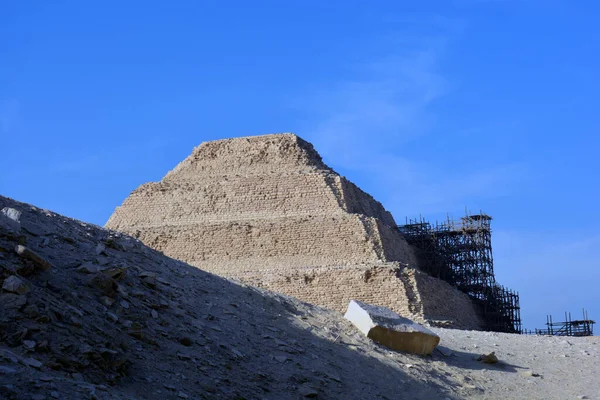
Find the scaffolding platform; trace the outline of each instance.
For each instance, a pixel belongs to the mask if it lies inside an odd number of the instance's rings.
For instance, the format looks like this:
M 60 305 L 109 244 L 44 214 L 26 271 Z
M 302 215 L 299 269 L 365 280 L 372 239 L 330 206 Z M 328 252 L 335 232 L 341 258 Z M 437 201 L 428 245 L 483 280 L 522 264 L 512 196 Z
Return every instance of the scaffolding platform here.
M 583 319 L 579 320 L 572 320 L 570 313 L 565 312 L 565 322 L 553 322 L 551 314 L 547 316 L 546 329 L 535 329 L 535 331 L 528 331 L 524 333 L 539 335 L 562 336 L 593 336 L 593 326 L 596 322 L 589 319 L 587 311 L 583 310 Z

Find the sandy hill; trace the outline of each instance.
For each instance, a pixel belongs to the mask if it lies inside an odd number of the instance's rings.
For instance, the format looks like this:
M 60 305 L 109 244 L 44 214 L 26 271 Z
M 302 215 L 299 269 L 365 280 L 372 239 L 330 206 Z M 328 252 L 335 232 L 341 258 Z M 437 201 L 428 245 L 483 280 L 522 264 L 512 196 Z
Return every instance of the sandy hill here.
M 20 230 L 0 215 L 0 317 L 0 399 L 296 399 L 300 398 L 347 399 L 529 398 L 533 399 L 600 398 L 597 338 L 551 338 L 432 328 L 441 336 L 441 351 L 428 358 L 391 352 L 366 340 L 339 314 L 281 295 L 233 282 L 167 257 L 131 237 L 66 217 L 0 196 L 0 210 L 7 207 L 20 211 Z M 502 362 L 491 366 L 475 361 L 479 354 L 495 351 Z

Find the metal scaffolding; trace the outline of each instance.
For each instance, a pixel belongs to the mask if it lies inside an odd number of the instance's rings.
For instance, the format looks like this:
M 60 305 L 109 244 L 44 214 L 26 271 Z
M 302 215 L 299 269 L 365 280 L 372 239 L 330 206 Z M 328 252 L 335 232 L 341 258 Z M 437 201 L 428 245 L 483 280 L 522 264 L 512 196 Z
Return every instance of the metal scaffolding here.
M 442 223 L 437 222 L 433 225 L 421 218 L 417 220 L 407 220 L 405 225 L 399 226 L 399 230 L 416 250 L 420 268 L 430 275 L 445 280 L 470 296 L 480 311 L 486 330 L 515 333 L 521 333 L 519 294 L 496 283 L 494 273 L 491 240 L 491 217 L 482 213 L 464 216 L 458 222 L 449 217 Z
M 547 329 L 535 329 L 535 331 L 526 331 L 527 334 L 561 336 L 593 336 L 593 326 L 596 322 L 589 319 L 587 311 L 583 310 L 583 320 L 572 320 L 570 313 L 565 312 L 565 322 L 553 322 L 551 314 L 547 316 L 547 324 L 546 322 Z

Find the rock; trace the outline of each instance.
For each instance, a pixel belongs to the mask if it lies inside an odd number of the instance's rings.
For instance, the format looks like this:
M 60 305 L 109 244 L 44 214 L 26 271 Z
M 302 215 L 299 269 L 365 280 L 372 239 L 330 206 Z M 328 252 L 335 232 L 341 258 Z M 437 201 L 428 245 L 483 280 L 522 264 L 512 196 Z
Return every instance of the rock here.
M 104 274 L 116 280 L 119 280 L 125 277 L 127 267 L 117 267 L 113 268 L 109 268 L 102 271 Z
M 28 328 L 23 328 L 13 333 L 6 338 L 6 342 L 11 346 L 17 346 L 17 345 L 22 343 L 22 342 L 27 336 L 29 332 Z
M 23 295 L 29 292 L 30 290 L 27 284 L 22 280 L 16 276 L 13 275 L 4 280 L 2 287 L 3 290 L 9 292 L 18 294 Z
M 193 342 L 191 341 L 193 340 L 186 336 L 183 337 L 179 339 L 179 343 L 180 343 L 185 346 L 191 346 Z
M 29 261 L 24 262 L 26 263 L 21 264 L 16 267 L 16 272 L 19 276 L 26 277 L 27 277 L 33 274 L 37 271 L 37 268 L 35 264 Z
M 141 340 L 144 338 L 144 334 L 143 334 L 141 325 L 134 323 L 128 330 L 127 334 L 137 339 Z
M 110 321 L 113 322 L 117 322 L 119 318 L 118 317 L 116 314 L 109 312 L 107 312 L 107 316 Z
M 17 372 L 17 370 L 16 369 L 5 366 L 1 366 L 0 364 L 0 375 L 7 375 L 16 374 Z
M 189 396 L 183 392 L 180 391 L 178 394 L 178 397 L 184 399 L 190 398 L 189 397 Z
M 438 346 L 436 349 L 439 353 L 446 357 L 453 355 L 453 351 L 449 349 L 442 346 Z
M 15 363 L 19 362 L 20 357 L 15 353 L 7 349 L 4 349 L 0 348 L 0 359 L 5 359 L 10 361 L 11 362 Z
M 10 293 L 4 293 L 0 295 L 0 310 L 4 311 L 11 310 L 18 310 L 22 308 L 26 304 L 27 300 L 26 296 Z
M 307 384 L 304 384 L 300 386 L 298 390 L 299 394 L 303 397 L 310 398 L 316 398 L 318 395 L 318 390 L 312 386 Z
M 96 255 L 100 255 L 104 253 L 106 248 L 104 244 L 99 242 L 95 249 L 95 251 Z
M 11 220 L 16 223 L 19 223 L 20 217 L 22 213 L 19 211 L 15 209 L 8 207 L 4 207 L 0 212 L 3 216 Z
M 15 209 L 7 207 L 4 207 L 0 212 L 0 230 L 6 231 L 10 234 L 14 235 L 18 235 L 20 232 L 20 224 L 19 220 L 20 218 L 21 212 Z
M 108 307 L 112 306 L 114 304 L 115 300 L 107 296 L 102 296 L 100 299 L 101 303 Z
M 17 245 L 15 249 L 16 253 L 22 257 L 31 261 L 36 265 L 36 267 L 44 271 L 46 271 L 52 268 L 52 264 L 45 259 L 26 247 L 22 245 Z
M 117 282 L 115 280 L 101 272 L 99 272 L 90 275 L 86 282 L 87 286 L 94 287 L 102 291 L 104 295 L 111 297 L 115 297 L 118 286 Z
M 143 271 L 139 273 L 139 277 L 143 279 L 146 278 L 156 278 L 156 273 L 148 271 Z
M 58 392 L 56 391 L 52 391 L 50 394 L 51 397 L 54 398 L 58 399 L 60 396 Z
M 83 264 L 76 269 L 76 271 L 80 273 L 91 274 L 97 273 L 101 271 L 101 267 L 88 262 Z
M 72 373 L 71 376 L 74 380 L 79 381 L 83 381 L 85 380 L 84 376 L 80 373 Z
M 110 263 L 110 258 L 105 256 L 98 256 L 95 260 L 99 265 L 104 266 Z
M 478 359 L 478 361 L 482 361 L 484 363 L 490 364 L 494 364 L 498 362 L 498 359 L 494 352 L 490 352 L 492 353 L 481 355 Z
M 384 307 L 370 305 L 356 300 L 351 300 L 346 313 L 345 318 L 354 324 L 360 331 L 373 340 L 393 350 L 407 352 L 422 355 L 426 355 L 431 354 L 440 341 L 439 336 L 422 326 L 406 318 L 402 317 L 390 310 Z
M 234 348 L 231 348 L 231 352 L 233 353 L 235 357 L 239 358 L 243 358 L 244 357 L 243 353 L 242 353 L 238 350 Z
M 142 276 L 140 275 L 141 279 L 142 277 L 142 282 L 151 289 L 156 289 L 156 276 L 148 275 Z
M 25 348 L 29 350 L 33 350 L 35 348 L 36 344 L 36 342 L 31 340 L 24 340 L 22 343 Z
M 43 364 L 39 361 L 35 359 L 31 358 L 26 358 L 22 360 L 22 363 L 27 366 L 33 367 L 34 368 L 39 369 L 41 368 Z

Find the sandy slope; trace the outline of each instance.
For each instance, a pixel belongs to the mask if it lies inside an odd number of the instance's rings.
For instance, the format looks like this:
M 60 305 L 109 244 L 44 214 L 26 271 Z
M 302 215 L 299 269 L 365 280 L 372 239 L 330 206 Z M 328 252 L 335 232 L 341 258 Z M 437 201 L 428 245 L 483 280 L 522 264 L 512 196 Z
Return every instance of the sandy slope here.
M 553 399 L 600 398 L 598 338 L 549 338 L 454 330 L 434 329 L 441 337 L 441 349 L 428 358 L 390 352 L 362 337 L 340 314 L 303 303 L 287 297 L 234 283 L 164 256 L 129 237 L 0 197 L 0 209 L 7 206 L 21 210 L 21 236 L 0 229 L 0 282 L 17 273 L 30 290 L 25 294 L 0 293 L 0 398 L 31 399 L 53 398 L 194 399 L 281 399 L 308 398 L 333 399 L 494 398 Z M 53 265 L 45 272 L 13 251 L 19 241 Z M 477 355 L 494 350 L 502 362 L 491 366 L 477 361 Z

